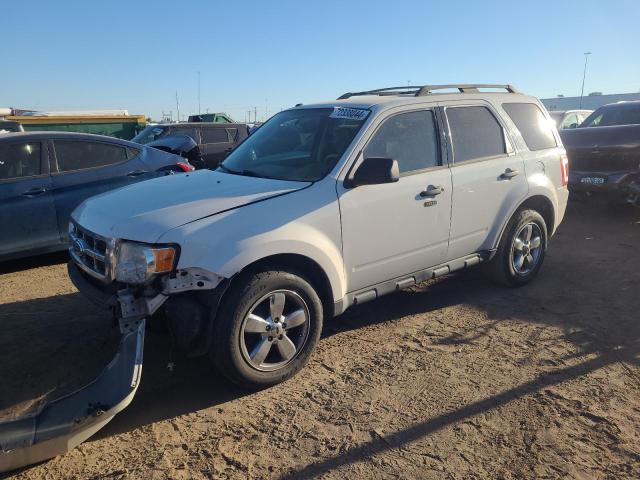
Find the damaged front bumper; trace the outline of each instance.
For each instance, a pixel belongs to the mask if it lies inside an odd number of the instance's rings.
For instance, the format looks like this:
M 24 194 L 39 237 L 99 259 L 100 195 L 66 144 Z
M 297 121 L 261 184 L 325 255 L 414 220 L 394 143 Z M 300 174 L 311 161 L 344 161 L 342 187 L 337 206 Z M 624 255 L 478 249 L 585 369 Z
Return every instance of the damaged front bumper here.
M 145 327 L 145 320 L 137 322 L 137 327 L 122 337 L 116 356 L 97 378 L 84 387 L 70 394 L 42 405 L 35 412 L 7 421 L 0 423 L 0 473 L 46 460 L 69 451 L 87 439 L 103 427 L 132 401 L 140 382 L 142 368 Z

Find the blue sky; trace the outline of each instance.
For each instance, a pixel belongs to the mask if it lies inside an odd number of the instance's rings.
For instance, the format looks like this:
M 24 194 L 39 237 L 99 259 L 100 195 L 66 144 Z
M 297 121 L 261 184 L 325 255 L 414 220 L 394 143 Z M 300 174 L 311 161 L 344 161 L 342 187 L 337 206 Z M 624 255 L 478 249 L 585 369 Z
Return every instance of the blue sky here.
M 258 118 L 295 104 L 334 98 L 346 91 L 407 84 L 488 82 L 511 83 L 533 96 L 579 95 L 585 51 L 591 51 L 585 92 L 619 93 L 640 91 L 640 0 L 527 1 L 459 0 L 450 3 L 439 1 L 249 1 L 108 1 L 10 1 L 2 5 L 0 53 L 0 105 L 45 110 L 119 108 L 159 118 L 162 110 L 175 112 L 175 91 L 179 94 L 181 115 L 197 112 L 197 71 L 201 72 L 201 110 L 226 111 L 242 122 L 247 110 L 257 107 Z

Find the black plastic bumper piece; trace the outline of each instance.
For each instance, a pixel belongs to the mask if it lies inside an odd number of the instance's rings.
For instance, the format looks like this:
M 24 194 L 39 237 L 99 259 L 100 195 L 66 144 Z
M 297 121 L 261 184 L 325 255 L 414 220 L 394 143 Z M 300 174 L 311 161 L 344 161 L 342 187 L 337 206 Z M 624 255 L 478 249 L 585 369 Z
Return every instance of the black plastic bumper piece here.
M 116 307 L 118 304 L 115 292 L 109 292 L 94 285 L 91 281 L 87 279 L 73 261 L 69 261 L 67 265 L 68 273 L 69 277 L 74 285 L 85 297 L 98 306 L 104 308 L 109 308 Z
M 74 448 L 99 430 L 130 403 L 136 392 L 140 382 L 143 358 L 145 324 L 143 320 L 136 330 L 123 336 L 116 356 L 94 381 L 82 388 L 66 396 L 42 405 L 37 411 L 18 418 L 0 423 L 0 472 L 10 471 L 24 466 L 43 461 L 64 453 Z

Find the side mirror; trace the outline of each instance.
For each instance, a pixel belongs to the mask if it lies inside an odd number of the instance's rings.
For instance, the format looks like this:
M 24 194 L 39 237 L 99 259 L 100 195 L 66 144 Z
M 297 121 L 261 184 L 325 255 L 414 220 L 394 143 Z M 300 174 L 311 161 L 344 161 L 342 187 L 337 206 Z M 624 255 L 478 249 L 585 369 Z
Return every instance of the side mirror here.
M 392 183 L 399 181 L 399 168 L 396 160 L 388 158 L 372 157 L 364 158 L 364 159 L 352 175 L 348 182 L 348 187 L 354 187 L 364 185 L 370 185 Z
M 569 127 L 566 128 L 573 129 L 574 129 L 578 127 L 578 123 L 573 123 L 567 126 Z

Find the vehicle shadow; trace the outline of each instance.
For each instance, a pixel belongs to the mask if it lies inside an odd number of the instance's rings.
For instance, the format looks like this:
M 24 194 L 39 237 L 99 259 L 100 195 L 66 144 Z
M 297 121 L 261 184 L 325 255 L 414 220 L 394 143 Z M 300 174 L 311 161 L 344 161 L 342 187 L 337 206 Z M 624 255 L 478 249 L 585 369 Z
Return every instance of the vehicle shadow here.
M 138 391 L 131 404 L 104 428 L 88 441 L 91 441 L 130 431 L 148 424 L 209 408 L 234 400 L 251 393 L 234 385 L 219 374 L 206 356 L 193 358 L 177 355 L 172 352 L 171 342 L 169 336 L 148 331 L 145 337 L 145 346 L 142 379 Z
M 354 308 L 344 314 L 345 322 L 337 322 L 328 328 L 331 335 L 377 323 L 396 323 L 404 317 L 446 308 L 453 305 L 466 305 L 486 314 L 488 321 L 429 341 L 444 345 L 471 345 L 488 336 L 505 321 L 526 321 L 560 331 L 561 339 L 577 347 L 575 353 L 554 358 L 553 369 L 544 368 L 544 373 L 532 380 L 399 430 L 389 426 L 391 432 L 332 456 L 287 472 L 281 478 L 316 478 L 332 471 L 424 438 L 446 427 L 493 410 L 521 398 L 586 375 L 616 363 L 624 364 L 633 376 L 640 380 L 640 324 L 637 320 L 640 309 L 640 258 L 632 253 L 640 249 L 640 211 L 632 208 L 597 204 L 573 205 L 553 242 L 539 278 L 525 288 L 507 289 L 489 283 L 477 269 L 440 281 L 431 283 Z M 640 456 L 632 452 L 627 452 L 632 463 L 640 462 Z
M 426 437 L 450 425 L 454 425 L 550 387 L 584 376 L 615 363 L 623 362 L 635 369 L 640 382 L 640 325 L 637 321 L 637 316 L 626 314 L 613 318 L 605 325 L 593 325 L 590 320 L 567 312 L 557 312 L 551 315 L 537 315 L 525 320 L 561 328 L 563 332 L 562 336 L 580 348 L 574 355 L 556 359 L 558 367 L 532 380 L 483 399 L 469 403 L 460 408 L 394 432 L 394 426 L 387 427 L 393 432 L 351 448 L 338 455 L 313 463 L 283 475 L 283 479 L 298 479 L 317 478 L 325 474 Z M 516 307 L 511 293 L 488 283 L 478 272 L 471 272 L 434 284 L 421 293 L 402 292 L 353 309 L 344 315 L 349 319 L 331 327 L 331 335 L 377 323 L 400 322 L 402 317 L 441 309 L 453 305 L 468 305 L 486 312 L 491 323 L 467 329 L 433 341 L 437 344 L 452 345 L 473 344 L 496 328 L 501 321 L 510 320 Z M 564 368 L 561 364 L 573 357 L 587 359 Z M 636 300 L 635 307 L 640 311 L 640 304 Z M 640 463 L 640 455 L 633 460 Z M 516 290 L 513 295 L 518 296 L 520 291 Z
M 0 275 L 18 272 L 35 268 L 48 266 L 62 263 L 66 263 L 69 259 L 69 254 L 65 251 L 61 251 L 47 254 L 5 261 L 0 263 Z

